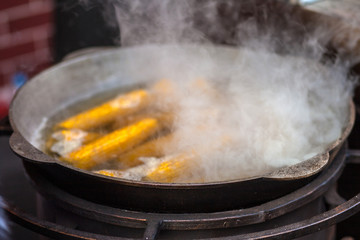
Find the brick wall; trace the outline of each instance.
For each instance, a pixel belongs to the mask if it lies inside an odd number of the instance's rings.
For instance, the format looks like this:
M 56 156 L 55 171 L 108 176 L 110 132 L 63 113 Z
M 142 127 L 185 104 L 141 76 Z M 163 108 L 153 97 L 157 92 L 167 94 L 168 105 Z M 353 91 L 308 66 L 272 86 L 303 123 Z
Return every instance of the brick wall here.
M 52 63 L 51 47 L 53 32 L 53 4 L 52 0 L 0 0 L 0 89 L 10 83 L 16 73 L 20 72 L 30 77 L 47 67 Z M 1 97 L 4 97 L 4 90 Z
M 52 38 L 53 20 L 53 8 L 51 0 L 1 0 L 0 3 L 0 86 L 8 82 L 16 71 L 23 71 L 30 76 L 47 66 L 51 63 L 51 54 L 50 47 Z

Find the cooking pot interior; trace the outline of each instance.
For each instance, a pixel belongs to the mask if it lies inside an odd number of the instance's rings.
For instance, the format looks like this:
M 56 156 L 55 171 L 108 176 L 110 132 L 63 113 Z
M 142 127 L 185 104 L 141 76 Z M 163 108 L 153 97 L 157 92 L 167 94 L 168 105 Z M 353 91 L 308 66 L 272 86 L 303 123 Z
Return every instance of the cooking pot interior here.
M 34 78 L 21 89 L 13 100 L 10 110 L 10 120 L 13 128 L 34 146 L 41 150 L 43 140 L 41 130 L 48 119 L 52 117 L 61 110 L 80 100 L 88 98 L 96 94 L 115 88 L 126 89 L 161 79 L 166 78 L 178 80 L 179 75 L 192 79 L 200 77 L 207 79 L 226 79 L 235 64 L 248 63 L 249 66 L 255 65 L 259 61 L 254 57 L 253 50 L 243 48 L 223 47 L 218 47 L 203 45 L 169 45 L 165 46 L 149 45 L 140 47 L 124 48 L 117 48 L 96 52 L 66 61 L 45 71 Z M 296 57 L 288 56 L 281 56 L 269 53 L 270 59 L 278 62 L 291 61 Z M 343 138 L 350 130 L 353 122 L 351 113 L 350 119 L 343 133 Z M 296 61 L 303 61 L 303 67 L 315 63 L 311 60 L 296 58 Z M 319 170 L 327 163 L 328 157 L 320 156 L 324 163 L 315 172 Z M 208 59 L 209 64 L 195 64 Z M 340 140 L 333 144 L 337 145 L 344 140 Z M 318 157 L 313 160 L 319 162 Z M 300 171 L 302 177 L 304 171 Z
M 168 70 L 163 59 L 170 59 L 165 56 L 172 56 L 173 61 L 177 61 L 176 64 L 181 69 L 183 64 L 188 64 L 193 61 L 197 61 L 202 57 L 210 57 L 213 63 L 212 68 L 223 68 L 239 55 L 240 50 L 226 47 L 186 46 L 180 48 L 176 46 L 145 46 L 141 47 L 123 49 L 117 48 L 109 50 L 105 50 L 69 60 L 47 70 L 35 77 L 24 86 L 19 92 L 14 99 L 10 111 L 10 117 L 13 128 L 22 134 L 22 136 L 33 145 L 38 148 L 40 147 L 38 142 L 40 135 L 38 130 L 41 128 L 48 118 L 52 116 L 61 109 L 79 100 L 87 98 L 97 93 L 105 91 L 109 89 L 134 85 L 151 80 L 157 80 L 166 77 L 176 77 L 176 69 Z M 179 51 L 187 53 L 180 56 L 186 55 L 186 59 L 177 58 Z M 203 69 L 205 74 L 206 78 L 206 69 Z M 210 71 L 213 73 L 217 71 Z

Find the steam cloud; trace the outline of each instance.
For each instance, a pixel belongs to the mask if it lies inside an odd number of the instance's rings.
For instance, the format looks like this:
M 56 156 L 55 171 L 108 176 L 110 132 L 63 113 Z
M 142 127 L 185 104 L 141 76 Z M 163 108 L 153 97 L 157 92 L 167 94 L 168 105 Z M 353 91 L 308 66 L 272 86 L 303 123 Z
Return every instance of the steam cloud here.
M 348 119 L 348 102 L 352 94 L 354 84 L 347 76 L 348 63 L 334 61 L 330 67 L 317 63 L 323 60 L 325 49 L 324 44 L 332 34 L 325 28 L 306 27 L 300 23 L 298 19 L 291 20 L 291 14 L 296 7 L 285 5 L 279 10 L 288 10 L 289 14 L 269 16 L 260 5 L 261 1 L 244 1 L 240 7 L 238 1 L 182 1 L 160 0 L 126 0 L 114 2 L 116 15 L 121 32 L 121 46 L 147 44 L 179 44 L 175 56 L 168 52 L 161 53 L 161 57 L 153 60 L 158 62 L 158 69 L 152 69 L 163 73 L 163 77 L 171 80 L 176 90 L 173 101 L 178 103 L 174 140 L 164 148 L 169 154 L 179 151 L 196 151 L 200 157 L 193 174 L 202 173 L 205 181 L 214 181 L 243 178 L 260 175 L 281 167 L 298 163 L 310 158 L 325 150 L 328 145 L 338 139 Z M 213 42 L 240 45 L 239 54 L 226 64 L 222 65 L 208 53 L 206 48 L 198 47 L 203 54 L 194 57 L 187 51 L 181 51 L 181 44 L 195 43 L 208 45 Z M 209 86 L 210 93 L 203 89 L 194 87 L 195 79 L 205 79 Z M 261 10 L 253 10 L 256 5 Z M 250 17 L 242 18 L 251 12 Z

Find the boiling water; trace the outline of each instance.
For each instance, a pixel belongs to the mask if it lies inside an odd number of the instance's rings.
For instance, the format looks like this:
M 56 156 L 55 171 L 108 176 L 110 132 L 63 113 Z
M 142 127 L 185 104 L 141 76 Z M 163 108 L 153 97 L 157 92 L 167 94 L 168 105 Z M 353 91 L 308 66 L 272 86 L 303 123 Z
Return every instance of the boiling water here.
M 180 152 L 195 152 L 198 158 L 192 162 L 196 167 L 188 169 L 192 176 L 201 175 L 203 181 L 217 181 L 235 179 L 241 179 L 263 175 L 279 168 L 299 163 L 323 152 L 328 146 L 339 138 L 348 120 L 349 100 L 352 94 L 353 84 L 348 78 L 344 67 L 335 65 L 328 67 L 311 60 L 298 57 L 280 56 L 266 51 L 234 48 L 229 55 L 217 50 L 214 55 L 209 49 L 201 46 L 184 48 L 175 46 L 163 48 L 159 47 L 147 52 L 149 59 L 154 59 L 158 61 L 146 62 L 142 55 L 130 59 L 133 66 L 146 63 L 147 67 L 136 69 L 139 76 L 145 71 L 154 71 L 171 82 L 174 89 L 170 96 L 162 99 L 159 106 L 169 110 L 169 105 L 176 103 L 173 139 L 164 145 L 165 156 Z M 96 96 L 91 100 L 75 104 L 61 111 L 49 121 L 48 125 L 72 115 L 78 110 L 114 96 L 114 92 Z M 196 79 L 203 79 L 208 90 L 196 87 Z M 160 79 L 149 79 L 154 82 Z

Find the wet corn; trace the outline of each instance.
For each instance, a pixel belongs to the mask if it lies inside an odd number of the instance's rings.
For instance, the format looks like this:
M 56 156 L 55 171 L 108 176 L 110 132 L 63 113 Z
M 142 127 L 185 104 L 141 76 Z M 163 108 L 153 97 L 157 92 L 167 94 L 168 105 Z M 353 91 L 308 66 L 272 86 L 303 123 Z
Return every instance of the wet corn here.
M 163 154 L 163 146 L 170 141 L 171 141 L 172 136 L 170 133 L 169 135 L 163 136 L 162 137 L 151 140 L 141 145 L 136 147 L 128 152 L 120 156 L 118 159 L 122 166 L 126 168 L 133 167 L 139 165 L 143 163 L 139 158 L 142 157 L 161 157 Z
M 130 149 L 136 145 L 142 142 L 152 135 L 161 128 L 158 120 L 153 118 L 147 118 L 121 129 L 112 132 L 88 144 L 81 147 L 77 150 L 70 153 L 66 156 L 60 159 L 70 163 L 79 168 L 85 169 L 89 169 L 101 163 L 108 161 Z
M 79 129 L 86 130 L 107 124 L 116 118 L 116 117 L 123 116 L 134 113 L 142 109 L 148 105 L 150 96 L 148 92 L 144 90 L 136 90 L 122 95 L 101 105 L 80 113 L 56 125 L 56 127 L 69 129 L 74 128 Z
M 169 159 L 164 160 L 157 168 L 152 171 L 148 172 L 146 176 L 145 175 L 144 180 L 149 181 L 167 183 L 173 182 L 183 174 L 189 170 L 189 165 L 195 158 L 195 154 L 183 153 Z
M 69 130 L 62 130 L 54 132 L 51 136 L 46 143 L 46 147 L 48 151 L 62 155 L 64 155 L 76 149 L 82 145 L 90 142 L 100 137 L 101 135 L 102 134 L 91 132 L 87 132 L 77 129 L 73 129 Z
M 167 183 L 176 182 L 204 182 L 204 177 L 203 173 L 196 170 L 197 173 L 195 174 L 196 165 L 196 161 L 200 158 L 199 151 L 209 154 L 213 151 L 215 151 L 216 147 L 209 149 L 199 149 L 196 151 L 187 152 L 183 153 L 173 156 L 163 157 L 165 158 L 156 168 L 152 170 L 147 172 L 143 180 L 147 181 Z M 232 139 L 225 135 L 220 138 L 218 149 L 219 148 L 232 144 Z M 192 169 L 193 172 L 188 170 Z
M 112 125 L 111 128 L 113 129 L 117 129 L 134 123 L 142 119 L 147 118 L 157 118 L 164 128 L 171 128 L 173 122 L 174 116 L 173 114 L 169 113 L 149 111 L 150 112 L 143 112 L 133 115 L 131 115 L 125 118 L 120 118 L 115 121 Z
M 149 113 L 141 111 L 141 112 L 136 114 L 130 115 L 126 117 L 122 117 L 116 118 L 114 122 L 111 124 L 110 128 L 113 129 L 117 129 L 125 127 L 145 118 L 152 117 Z
M 87 143 L 101 136 L 101 134 L 93 132 L 87 132 L 76 129 L 68 129 L 70 130 L 65 129 L 63 130 L 57 131 L 52 134 L 52 138 L 58 140 L 70 141 L 75 140 L 82 139 L 80 140 L 84 143 Z
M 120 177 L 122 176 L 122 172 L 121 171 L 113 170 L 100 170 L 98 171 L 94 171 L 94 173 L 96 173 L 107 176 L 114 177 Z

